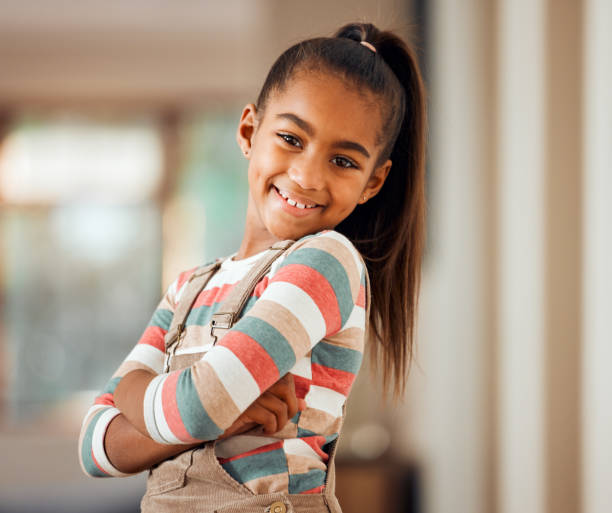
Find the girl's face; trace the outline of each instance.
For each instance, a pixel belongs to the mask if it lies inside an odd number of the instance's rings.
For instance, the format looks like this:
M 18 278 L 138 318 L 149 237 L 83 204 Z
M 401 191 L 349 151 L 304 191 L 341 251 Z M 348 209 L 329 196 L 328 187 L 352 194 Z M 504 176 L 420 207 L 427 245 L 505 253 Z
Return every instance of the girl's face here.
M 295 239 L 325 229 L 333 229 L 352 212 L 358 203 L 363 203 L 380 191 L 391 166 L 391 160 L 375 167 L 383 143 L 378 138 L 381 131 L 381 117 L 375 96 L 357 92 L 339 79 L 327 74 L 298 72 L 281 92 L 274 92 L 269 96 L 263 117 L 259 120 L 253 103 L 244 108 L 238 130 L 238 141 L 249 161 L 248 175 L 250 196 L 247 217 L 247 228 L 271 239 Z

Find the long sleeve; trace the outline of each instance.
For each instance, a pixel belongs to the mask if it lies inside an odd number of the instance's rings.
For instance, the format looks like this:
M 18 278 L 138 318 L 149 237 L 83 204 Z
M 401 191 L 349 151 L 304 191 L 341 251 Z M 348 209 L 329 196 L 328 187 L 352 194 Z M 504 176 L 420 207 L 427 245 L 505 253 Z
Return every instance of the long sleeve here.
M 361 310 L 360 321 L 363 325 L 364 281 L 365 268 L 356 250 L 347 238 L 334 231 L 326 231 L 300 240 L 291 250 L 271 277 L 263 293 L 250 309 L 203 358 L 191 367 L 160 375 L 151 382 L 144 397 L 144 414 L 150 436 L 159 443 L 174 444 L 216 439 L 262 393 L 309 353 L 326 338 L 334 336 L 344 329 L 352 329 L 352 313 Z M 329 344 L 316 353 L 322 355 L 331 352 L 339 367 L 337 374 L 356 374 L 361 362 L 361 352 Z M 345 398 L 344 392 L 318 400 L 332 402 L 328 407 L 336 412 Z
M 149 323 L 140 339 L 120 365 L 100 394 L 95 398 L 94 403 L 86 414 L 81 429 L 79 440 L 79 461 L 83 471 L 93 477 L 119 477 L 127 475 L 117 470 L 109 461 L 104 450 L 104 440 L 109 423 L 121 412 L 115 406 L 113 394 L 122 378 L 129 372 L 136 369 L 143 369 L 158 374 L 163 371 L 164 353 L 164 337 L 169 327 L 174 312 L 176 291 L 187 278 L 192 271 L 187 271 L 179 276 L 169 288 L 159 303 Z

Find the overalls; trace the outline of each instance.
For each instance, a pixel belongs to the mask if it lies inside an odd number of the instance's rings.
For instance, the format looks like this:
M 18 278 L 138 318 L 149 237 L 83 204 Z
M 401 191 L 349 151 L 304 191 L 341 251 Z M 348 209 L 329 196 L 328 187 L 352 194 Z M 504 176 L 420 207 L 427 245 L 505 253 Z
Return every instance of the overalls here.
M 218 461 L 215 452 L 216 441 L 207 442 L 197 448 L 188 450 L 153 467 L 149 472 L 146 492 L 140 505 L 144 513 L 301 513 L 343 513 L 335 496 L 335 464 L 334 466 L 337 438 L 332 444 L 327 467 L 327 476 L 323 493 L 317 494 L 289 494 L 283 493 L 255 494 L 228 474 Z M 165 372 L 187 367 L 200 360 L 210 345 L 215 343 L 233 326 L 256 285 L 268 271 L 273 261 L 292 245 L 294 241 L 283 241 L 272 246 L 271 251 L 258 260 L 243 279 L 236 284 L 206 327 L 196 331 L 197 336 L 184 336 L 185 321 L 195 299 L 222 262 L 218 261 L 195 272 L 178 304 L 169 330 L 166 336 L 166 359 Z

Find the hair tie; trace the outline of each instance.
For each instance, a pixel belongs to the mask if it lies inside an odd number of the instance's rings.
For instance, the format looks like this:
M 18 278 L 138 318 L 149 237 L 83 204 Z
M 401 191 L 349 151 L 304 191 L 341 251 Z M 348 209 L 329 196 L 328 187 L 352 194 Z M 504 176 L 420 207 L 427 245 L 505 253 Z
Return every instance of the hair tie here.
M 373 52 L 376 53 L 377 51 L 375 47 L 370 43 L 366 41 L 361 41 L 360 44 L 361 44 L 369 49 Z

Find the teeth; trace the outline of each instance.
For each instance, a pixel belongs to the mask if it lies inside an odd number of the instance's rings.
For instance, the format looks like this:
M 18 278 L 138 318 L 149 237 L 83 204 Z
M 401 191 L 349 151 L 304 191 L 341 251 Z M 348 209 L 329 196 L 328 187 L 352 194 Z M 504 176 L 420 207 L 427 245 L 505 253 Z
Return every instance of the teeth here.
M 291 199 L 289 197 L 285 192 L 280 190 L 281 189 L 277 189 L 277 190 L 282 197 L 291 205 L 301 209 L 310 208 L 315 208 L 317 204 L 309 205 L 302 204 Z

